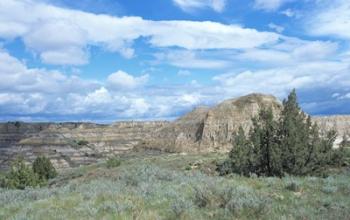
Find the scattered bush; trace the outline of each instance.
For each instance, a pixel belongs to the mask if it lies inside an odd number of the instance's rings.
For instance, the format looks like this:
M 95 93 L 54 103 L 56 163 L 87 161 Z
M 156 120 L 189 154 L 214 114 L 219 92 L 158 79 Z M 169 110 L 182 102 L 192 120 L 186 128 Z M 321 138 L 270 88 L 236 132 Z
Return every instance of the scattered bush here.
M 233 167 L 232 161 L 230 160 L 225 160 L 225 161 L 217 163 L 217 167 L 216 170 L 221 176 L 226 175 L 232 173 Z
M 17 121 L 14 123 L 14 125 L 16 128 L 20 128 L 21 126 L 21 122 Z
M 338 148 L 332 150 L 334 152 L 331 159 L 331 165 L 335 166 L 339 166 L 349 165 L 350 153 L 349 149 L 350 145 L 347 135 L 344 134 L 342 138 L 342 142 L 340 144 Z
M 211 193 L 210 190 L 206 189 L 207 188 L 200 187 L 196 186 L 198 187 L 194 187 L 194 204 L 198 206 L 199 208 L 203 208 L 208 206 L 210 202 Z
M 12 189 L 24 189 L 27 187 L 35 187 L 39 186 L 43 183 L 42 182 L 37 174 L 33 172 L 33 169 L 25 164 L 23 158 L 17 158 L 12 164 L 10 170 L 3 179 L 1 185 L 2 187 Z
M 43 156 L 38 156 L 40 157 L 37 157 L 32 166 L 33 168 L 34 173 L 38 174 L 39 178 L 44 181 L 51 179 L 57 176 L 57 172 L 56 170 L 49 159 Z
M 255 217 L 260 216 L 267 211 L 268 207 L 268 200 L 250 188 L 248 187 L 232 187 L 230 186 L 223 189 L 220 193 L 220 206 L 225 209 L 225 212 L 234 215 L 239 215 L 239 213 L 245 210 L 249 213 L 253 214 Z
M 109 158 L 106 163 L 107 167 L 109 168 L 113 168 L 117 167 L 121 165 L 121 162 L 119 158 L 115 157 L 113 158 Z
M 0 173 L 0 187 L 5 187 L 4 184 L 5 186 L 6 176 L 6 175 L 2 173 Z
M 104 202 L 97 208 L 98 212 L 106 213 L 110 213 L 117 214 L 119 212 L 118 208 L 118 204 L 114 202 L 110 201 L 106 201 Z
M 249 213 L 251 213 L 254 217 L 255 218 L 259 217 L 268 211 L 269 207 L 269 202 L 268 198 L 261 195 L 257 192 L 251 189 L 252 188 L 242 187 L 237 187 L 236 192 L 235 190 L 234 196 L 228 204 L 227 208 L 231 207 L 230 210 L 234 212 L 240 212 L 245 210 Z
M 225 185 L 221 186 L 216 183 L 209 184 L 205 183 L 204 185 L 193 186 L 194 191 L 193 196 L 193 203 L 199 208 L 220 208 L 224 209 L 226 214 L 237 216 L 244 212 L 250 213 L 254 217 L 258 217 L 265 213 L 268 209 L 268 198 L 261 195 L 250 187 L 235 186 Z
M 231 214 L 232 215 L 236 214 L 238 212 L 239 208 L 240 207 L 237 207 L 236 201 L 233 199 L 230 200 L 226 203 L 225 208 L 224 206 L 226 212 Z
M 48 179 L 56 177 L 57 173 L 55 169 L 51 163 L 50 160 L 45 157 L 39 157 L 36 159 L 31 167 L 25 164 L 23 157 L 19 157 L 11 164 L 10 171 L 1 177 L 0 178 L 0 186 L 4 188 L 15 189 L 24 189 L 28 187 L 33 187 L 42 186 L 46 185 Z
M 137 187 L 139 185 L 139 181 L 136 176 L 135 176 L 131 174 L 130 175 L 126 175 L 122 176 L 122 180 L 125 182 L 126 186 L 130 186 Z
M 322 187 L 321 191 L 327 194 L 331 194 L 337 192 L 338 188 L 335 186 L 330 185 L 326 185 Z
M 189 165 L 188 164 L 185 168 L 186 171 L 188 171 L 192 170 L 192 167 Z
M 180 218 L 191 206 L 192 205 L 188 203 L 188 201 L 183 198 L 178 198 L 174 200 L 170 207 L 172 212 L 174 213 L 176 218 Z
M 77 141 L 77 144 L 80 146 L 85 146 L 89 144 L 89 142 L 85 140 L 81 140 Z
M 232 199 L 233 197 L 234 199 L 235 189 L 231 186 L 227 187 L 224 188 L 224 189 L 220 191 L 218 197 L 219 195 L 219 205 L 221 208 L 225 208 L 229 203 Z
M 296 192 L 300 191 L 301 188 L 299 183 L 295 182 L 291 182 L 287 184 L 285 188 L 290 191 Z
M 338 189 L 337 185 L 339 185 L 336 180 L 332 177 L 328 177 L 328 178 L 323 179 L 324 184 L 322 188 L 321 189 L 322 192 L 328 194 L 332 194 L 338 191 Z
M 78 181 L 73 181 L 59 186 L 20 190 L 14 190 L 0 189 L 0 219 L 39 219 L 43 216 L 48 219 L 56 218 L 59 216 L 65 219 L 74 219 L 78 218 L 91 219 L 190 219 L 310 219 L 348 219 L 350 211 L 348 207 L 349 177 L 348 173 L 338 174 L 325 179 L 316 177 L 294 178 L 247 178 L 243 177 L 225 178 L 209 176 L 198 171 L 185 172 L 179 167 L 173 168 L 159 164 L 150 164 L 149 160 L 141 161 L 134 163 L 128 163 L 120 167 L 117 175 L 107 176 L 103 174 L 93 179 L 82 178 Z M 306 187 L 303 196 L 298 197 L 294 196 L 288 197 L 288 193 L 285 188 L 291 181 Z M 326 194 L 320 191 L 323 186 L 329 186 L 338 187 L 337 193 Z M 195 202 L 195 188 L 199 188 L 196 198 L 206 198 L 201 200 L 206 201 L 206 206 L 201 208 Z M 99 166 L 89 169 L 84 169 L 83 174 L 87 176 L 94 172 L 99 172 L 103 169 Z M 135 187 L 126 184 L 128 177 L 137 183 Z M 170 176 L 171 181 L 165 180 L 163 176 Z M 74 173 L 82 171 L 74 168 Z M 273 187 L 268 187 L 267 182 L 271 183 Z

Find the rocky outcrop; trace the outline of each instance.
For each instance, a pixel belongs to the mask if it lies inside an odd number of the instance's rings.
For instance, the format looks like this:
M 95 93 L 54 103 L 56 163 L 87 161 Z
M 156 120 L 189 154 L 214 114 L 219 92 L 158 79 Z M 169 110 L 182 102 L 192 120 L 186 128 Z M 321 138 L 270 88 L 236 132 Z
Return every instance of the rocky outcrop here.
M 251 118 L 256 115 L 262 107 L 266 108 L 271 106 L 275 115 L 278 115 L 282 108 L 280 101 L 273 96 L 260 94 L 252 94 L 235 99 L 227 100 L 212 108 L 200 107 L 195 109 L 190 113 L 167 125 L 159 131 L 155 138 L 146 141 L 142 147 L 172 152 L 228 152 L 232 147 L 232 143 L 235 133 L 241 125 L 246 132 L 251 128 Z M 335 144 L 336 148 L 342 140 L 344 134 L 349 135 L 350 129 L 350 116 L 325 116 L 323 117 L 313 117 L 312 120 L 318 124 L 323 131 L 327 131 L 334 128 L 338 134 Z
M 209 110 L 205 119 L 203 126 L 203 131 L 200 143 L 202 151 L 228 151 L 232 146 L 233 135 L 241 125 L 246 132 L 251 126 L 251 118 L 257 115 L 261 108 L 267 108 L 271 107 L 274 113 L 277 114 L 281 111 L 281 104 L 278 99 L 273 96 L 258 94 L 252 94 L 235 99 L 227 100 Z
M 89 123 L 26 123 L 12 122 L 0 124 L 0 169 L 6 169 L 11 161 L 19 155 L 23 156 L 28 162 L 32 162 L 38 155 L 44 155 L 50 158 L 56 168 L 60 169 L 93 163 L 110 156 L 136 150 L 153 149 L 171 152 L 228 152 L 231 148 L 234 134 L 241 125 L 247 132 L 251 125 L 251 118 L 257 114 L 262 107 L 271 107 L 277 116 L 281 110 L 281 103 L 274 96 L 258 94 L 252 94 L 238 98 L 227 100 L 214 107 L 198 107 L 191 112 L 172 122 L 120 122 L 109 125 L 104 125 Z M 323 130 L 336 129 L 339 135 L 336 144 L 340 143 L 342 135 L 350 132 L 350 116 L 329 116 L 327 117 L 313 117 L 313 121 L 318 123 Z
M 151 134 L 164 126 L 168 122 L 120 122 L 110 125 L 103 125 L 88 123 L 29 123 L 12 122 L 0 124 L 0 169 L 6 169 L 12 160 L 19 156 L 23 156 L 28 162 L 32 162 L 38 155 L 44 155 L 50 158 L 56 168 L 60 169 L 94 163 L 101 159 L 132 150 L 134 146 L 139 144 L 142 140 L 150 138 Z
M 337 137 L 335 143 L 336 147 L 337 146 L 342 142 L 343 138 L 344 135 L 349 138 L 350 136 L 350 116 L 348 115 L 336 115 L 332 116 L 321 116 L 313 117 L 313 121 L 317 123 L 319 127 L 325 131 L 333 129 L 337 132 Z
M 257 114 L 262 107 L 271 107 L 276 114 L 281 110 L 281 103 L 274 97 L 269 95 L 255 94 L 239 97 L 241 98 L 227 100 L 212 108 L 202 107 L 197 108 L 188 114 L 169 124 L 159 131 L 155 138 L 146 141 L 143 147 L 155 149 L 154 148 L 172 152 L 214 152 L 212 151 L 224 152 L 228 151 L 232 146 L 232 141 L 233 135 L 241 125 L 247 131 L 251 125 L 251 118 Z

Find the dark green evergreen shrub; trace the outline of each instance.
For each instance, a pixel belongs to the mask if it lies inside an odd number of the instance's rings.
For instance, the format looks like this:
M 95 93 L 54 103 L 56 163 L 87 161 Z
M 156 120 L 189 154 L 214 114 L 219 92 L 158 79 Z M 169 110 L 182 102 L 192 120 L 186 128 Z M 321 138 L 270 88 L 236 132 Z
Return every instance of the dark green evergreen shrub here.
M 10 171 L 4 177 L 1 182 L 2 187 L 12 189 L 24 189 L 27 187 L 36 187 L 41 185 L 42 183 L 39 178 L 37 174 L 32 171 L 31 167 L 30 167 L 25 164 L 23 158 L 17 158 L 11 165 Z
M 233 168 L 232 167 L 233 165 L 231 160 L 229 159 L 227 160 L 226 160 L 222 162 L 218 162 L 216 165 L 216 170 L 221 176 L 226 175 L 232 173 Z
M 115 157 L 116 158 L 109 158 L 106 163 L 108 168 L 112 168 L 117 167 L 121 165 L 121 162 L 119 158 Z
M 285 188 L 288 190 L 295 192 L 301 191 L 300 190 L 301 188 L 299 183 L 295 182 L 290 182 Z
M 350 158 L 350 145 L 348 139 L 346 135 L 343 135 L 342 141 L 337 149 L 333 149 L 334 153 L 331 161 L 332 163 L 332 165 L 338 166 L 349 165 L 348 161 Z
M 185 168 L 186 171 L 188 171 L 192 170 L 192 167 L 189 165 L 188 164 Z
M 89 142 L 85 140 L 80 140 L 76 143 L 80 146 L 85 146 L 89 144 Z
M 45 181 L 53 178 L 57 176 L 57 172 L 56 170 L 49 159 L 43 156 L 38 156 L 40 157 L 37 157 L 32 166 L 34 173 L 35 173 L 39 176 L 40 180 Z
M 279 118 L 275 120 L 272 108 L 262 108 L 257 116 L 252 118 L 252 126 L 247 136 L 241 127 L 239 129 L 233 144 L 233 148 L 229 154 L 229 158 L 219 169 L 220 174 L 236 173 L 248 176 L 255 174 L 259 176 L 284 176 L 285 174 L 300 175 L 317 175 L 322 174 L 325 168 L 331 165 L 339 164 L 343 163 L 344 159 L 343 146 L 338 149 L 333 149 L 333 144 L 336 138 L 336 131 L 330 131 L 324 134 L 320 132 L 318 126 L 311 122 L 311 117 L 306 115 L 301 109 L 298 104 L 295 89 L 288 95 L 288 99 L 283 101 L 283 109 Z
M 5 174 L 0 172 L 0 187 L 5 187 L 6 175 Z
M 14 124 L 16 128 L 20 128 L 21 124 L 19 121 L 16 121 Z

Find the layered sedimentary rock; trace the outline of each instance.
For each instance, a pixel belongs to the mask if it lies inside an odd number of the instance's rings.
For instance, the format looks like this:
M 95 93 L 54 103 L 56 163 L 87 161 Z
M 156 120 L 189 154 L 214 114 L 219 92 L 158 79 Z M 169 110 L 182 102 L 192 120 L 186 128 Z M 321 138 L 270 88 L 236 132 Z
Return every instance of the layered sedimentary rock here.
M 343 139 L 344 135 L 349 138 L 350 136 L 350 116 L 348 115 L 335 115 L 333 116 L 321 116 L 313 117 L 313 121 L 317 123 L 320 128 L 325 131 L 333 129 L 337 132 L 337 137 L 335 143 L 336 147 L 340 144 Z
M 232 147 L 234 135 L 240 125 L 247 132 L 251 126 L 251 118 L 256 115 L 262 107 L 266 108 L 271 107 L 276 116 L 279 114 L 282 108 L 280 101 L 273 96 L 260 94 L 251 94 L 235 99 L 227 100 L 218 105 L 211 108 L 200 107 L 195 109 L 191 112 L 172 123 L 167 125 L 157 133 L 156 138 L 146 141 L 143 147 L 147 148 L 158 149 L 171 152 L 228 152 Z M 338 135 L 334 146 L 337 147 L 342 140 L 343 135 L 349 135 L 350 129 L 350 116 L 326 116 L 322 117 L 313 117 L 312 120 L 318 124 L 322 131 L 326 131 L 333 129 L 337 131 Z
M 258 94 L 252 94 L 238 98 L 227 100 L 214 107 L 198 107 L 191 112 L 172 122 L 120 122 L 109 125 L 101 125 L 89 123 L 24 123 L 12 122 L 0 124 L 0 170 L 7 168 L 11 160 L 15 159 L 18 155 L 22 155 L 28 162 L 32 162 L 38 155 L 44 155 L 50 158 L 56 168 L 60 169 L 93 163 L 105 158 L 134 150 L 153 149 L 171 152 L 188 152 L 192 153 L 211 152 L 228 152 L 232 147 L 232 142 L 236 131 L 241 125 L 247 132 L 251 125 L 251 118 L 257 114 L 261 108 L 271 107 L 276 116 L 281 112 L 282 104 L 273 96 Z M 339 144 L 342 136 L 350 131 L 350 116 L 330 116 L 326 117 L 313 117 L 313 121 L 318 123 L 322 130 L 335 129 L 338 133 L 337 145 Z
M 12 160 L 19 156 L 23 156 L 26 161 L 31 162 L 39 155 L 44 155 L 50 158 L 56 168 L 60 169 L 97 162 L 99 159 L 130 151 L 144 139 L 148 139 L 152 133 L 166 124 L 168 122 L 120 122 L 110 125 L 101 125 L 89 123 L 18 123 L 20 122 L 13 123 L 0 123 L 0 169 L 6 169 Z
M 149 148 L 154 148 L 172 152 L 214 152 L 212 151 L 224 152 L 228 151 L 232 146 L 232 141 L 234 134 L 241 125 L 247 131 L 251 125 L 251 118 L 257 114 L 262 107 L 266 108 L 271 107 L 276 115 L 281 109 L 281 103 L 273 96 L 257 94 L 251 94 L 240 98 L 227 100 L 212 108 L 200 107 L 195 109 L 190 113 L 167 125 L 157 133 L 156 137 L 151 140 L 146 140 L 144 147 Z

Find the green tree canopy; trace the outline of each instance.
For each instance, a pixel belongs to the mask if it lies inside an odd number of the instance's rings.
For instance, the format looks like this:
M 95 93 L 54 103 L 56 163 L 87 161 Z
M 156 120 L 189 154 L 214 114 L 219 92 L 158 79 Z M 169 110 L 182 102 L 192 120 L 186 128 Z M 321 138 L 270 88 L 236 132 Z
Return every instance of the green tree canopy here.
M 237 133 L 233 144 L 233 148 L 229 154 L 229 159 L 225 163 L 225 173 L 232 172 L 247 175 L 254 173 L 258 175 L 269 176 L 283 176 L 284 174 L 301 175 L 305 175 L 321 173 L 327 166 L 335 164 L 334 160 L 337 160 L 337 164 L 341 164 L 343 159 L 339 151 L 343 148 L 333 149 L 333 145 L 336 137 L 336 132 L 332 130 L 326 133 L 321 133 L 317 125 L 311 122 L 311 117 L 306 115 L 301 109 L 297 101 L 296 91 L 294 89 L 289 95 L 287 99 L 283 101 L 283 109 L 277 120 L 274 116 L 272 108 L 261 108 L 257 117 L 252 118 L 252 126 L 247 136 L 241 127 Z
M 40 157 L 37 157 L 32 166 L 33 168 L 34 173 L 38 174 L 39 178 L 42 180 L 48 180 L 57 176 L 57 172 L 56 170 L 49 159 L 43 156 L 38 156 Z
M 7 174 L 3 180 L 2 184 L 2 187 L 13 189 L 24 189 L 27 187 L 34 187 L 39 186 L 41 182 L 40 182 L 37 174 L 33 172 L 33 171 L 30 166 L 27 166 L 24 162 L 23 158 L 19 157 L 14 161 L 11 165 L 10 171 Z

